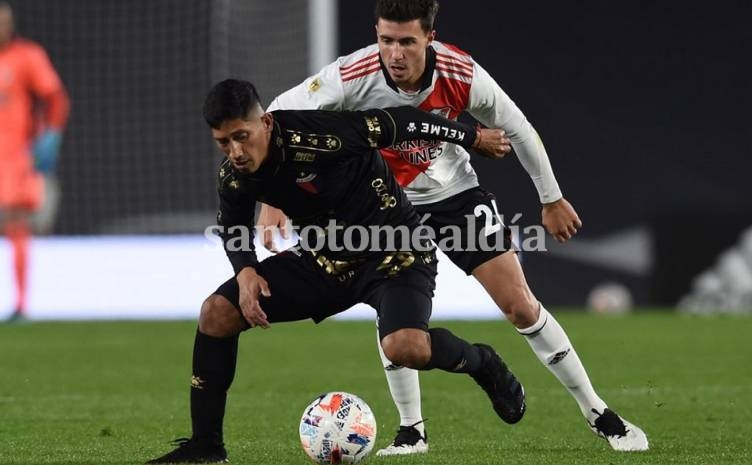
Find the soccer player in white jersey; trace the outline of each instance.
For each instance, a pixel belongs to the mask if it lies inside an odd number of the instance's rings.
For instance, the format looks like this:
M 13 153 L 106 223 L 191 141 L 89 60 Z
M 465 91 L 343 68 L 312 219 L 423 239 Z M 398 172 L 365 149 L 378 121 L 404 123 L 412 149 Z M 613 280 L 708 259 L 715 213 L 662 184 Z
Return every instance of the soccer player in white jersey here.
M 269 109 L 310 109 L 351 110 L 402 105 L 410 105 L 454 119 L 464 110 L 488 127 L 502 128 L 537 190 L 542 207 L 542 223 L 558 242 L 568 241 L 582 225 L 573 207 L 562 195 L 541 139 L 520 110 L 487 72 L 466 53 L 456 47 L 434 40 L 433 22 L 439 6 L 436 0 L 377 0 L 375 8 L 377 43 L 340 58 L 274 100 Z M 527 341 L 538 358 L 573 396 L 592 431 L 607 440 L 613 449 L 621 451 L 647 450 L 649 441 L 642 430 L 618 416 L 596 393 L 574 348 L 561 326 L 536 298 L 528 287 L 516 253 L 510 251 L 509 237 L 504 235 L 505 250 L 444 251 L 454 263 L 481 283 L 508 319 Z M 423 141 L 382 150 L 382 154 L 421 216 L 432 214 L 425 222 L 438 235 L 443 226 L 456 225 L 466 230 L 466 215 L 497 211 L 494 196 L 480 188 L 467 151 L 460 146 L 437 141 Z M 421 410 L 419 379 L 417 371 L 393 365 L 379 348 L 392 396 L 400 414 L 400 428 L 394 441 L 377 455 L 391 455 L 427 452 L 428 446 Z M 286 220 L 280 211 L 264 206 L 259 218 L 259 226 L 282 226 Z M 486 221 L 482 214 L 478 218 L 478 231 Z M 265 245 L 271 248 L 271 236 L 265 236 Z

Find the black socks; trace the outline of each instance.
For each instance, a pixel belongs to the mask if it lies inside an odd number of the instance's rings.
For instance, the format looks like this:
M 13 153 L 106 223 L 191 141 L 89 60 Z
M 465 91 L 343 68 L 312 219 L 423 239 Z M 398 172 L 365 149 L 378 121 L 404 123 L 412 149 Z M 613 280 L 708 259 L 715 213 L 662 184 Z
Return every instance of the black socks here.
M 482 356 L 478 348 L 451 333 L 449 330 L 442 328 L 432 328 L 428 330 L 431 340 L 431 358 L 423 370 L 428 370 L 436 368 L 451 372 L 460 373 L 471 373 L 475 372 L 480 368 L 482 361 Z
M 238 335 L 227 338 L 219 338 L 206 335 L 197 330 L 194 346 L 193 359 L 193 375 L 191 381 L 191 392 L 190 396 L 193 437 L 218 445 L 223 445 L 223 431 L 222 427 L 228 390 L 233 380 L 236 366 L 238 343 Z

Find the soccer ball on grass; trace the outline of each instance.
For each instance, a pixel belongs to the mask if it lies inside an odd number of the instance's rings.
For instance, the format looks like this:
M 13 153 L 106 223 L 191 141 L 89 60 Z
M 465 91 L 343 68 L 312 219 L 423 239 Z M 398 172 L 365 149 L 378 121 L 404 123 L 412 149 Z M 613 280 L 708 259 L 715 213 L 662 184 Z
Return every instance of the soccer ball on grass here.
M 366 457 L 372 449 L 376 438 L 377 426 L 374 416 L 369 406 L 360 398 L 352 394 L 344 392 L 329 392 L 314 399 L 305 410 L 301 419 L 299 430 L 302 447 L 308 456 L 317 463 L 324 464 L 358 463 Z

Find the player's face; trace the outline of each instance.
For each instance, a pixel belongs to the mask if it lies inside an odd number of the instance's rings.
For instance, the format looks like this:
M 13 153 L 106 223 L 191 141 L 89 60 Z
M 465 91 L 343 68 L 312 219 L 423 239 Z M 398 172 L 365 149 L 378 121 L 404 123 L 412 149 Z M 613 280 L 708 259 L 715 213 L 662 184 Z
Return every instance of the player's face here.
M 212 128 L 212 135 L 220 149 L 228 158 L 236 170 L 245 173 L 253 173 L 257 171 L 268 155 L 273 123 L 273 119 L 270 113 L 260 114 L 261 110 L 252 112 L 248 119 L 235 119 L 226 121 L 217 129 Z
M 12 13 L 9 7 L 5 6 L 0 6 L 0 46 L 4 45 L 11 40 L 14 28 L 13 22 L 13 18 Z
M 376 25 L 377 39 L 381 58 L 391 78 L 401 89 L 409 91 L 419 90 L 425 69 L 426 49 L 435 36 L 435 31 L 426 32 L 422 28 L 419 19 L 406 22 L 399 22 L 391 21 L 380 18 Z

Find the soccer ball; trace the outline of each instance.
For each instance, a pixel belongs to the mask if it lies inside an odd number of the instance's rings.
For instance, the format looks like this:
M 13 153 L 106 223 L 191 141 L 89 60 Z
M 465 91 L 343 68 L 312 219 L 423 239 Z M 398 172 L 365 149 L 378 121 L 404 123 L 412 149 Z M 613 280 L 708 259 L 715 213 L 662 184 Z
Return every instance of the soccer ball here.
M 592 312 L 602 314 L 621 314 L 629 312 L 631 309 L 633 300 L 630 292 L 628 288 L 620 283 L 612 282 L 604 282 L 594 287 L 590 292 L 587 298 L 587 305 Z
M 358 463 L 366 457 L 372 449 L 375 441 L 377 429 L 375 418 L 370 408 L 363 400 L 356 396 L 345 392 L 329 392 L 314 399 L 305 410 L 301 419 L 299 431 L 302 446 L 307 455 L 318 464 Z

